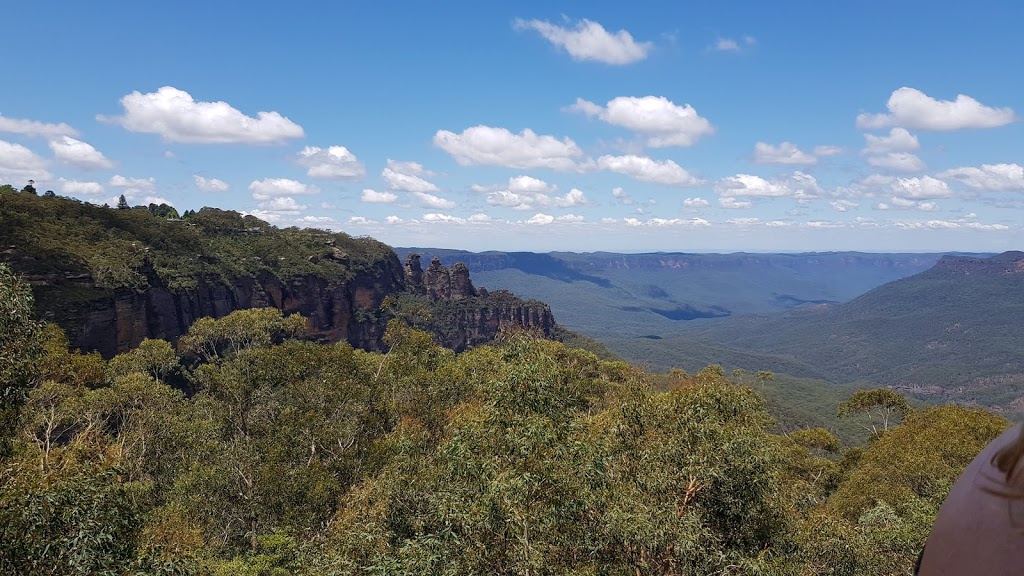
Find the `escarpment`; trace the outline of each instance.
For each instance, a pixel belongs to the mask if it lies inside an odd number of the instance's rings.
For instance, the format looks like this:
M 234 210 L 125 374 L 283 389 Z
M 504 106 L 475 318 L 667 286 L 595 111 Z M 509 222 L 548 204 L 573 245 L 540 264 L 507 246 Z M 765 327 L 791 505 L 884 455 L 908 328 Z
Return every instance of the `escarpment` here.
M 137 346 L 146 337 L 176 342 L 198 318 L 224 316 L 236 310 L 271 306 L 286 314 L 299 313 L 308 318 L 307 337 L 325 342 L 342 341 L 365 350 L 380 350 L 387 322 L 396 314 L 385 305 L 385 300 L 406 297 L 421 302 L 431 320 L 427 326 L 440 344 L 459 350 L 492 340 L 505 326 L 520 326 L 551 335 L 554 322 L 547 305 L 473 287 L 468 268 L 459 262 L 448 268 L 435 258 L 424 271 L 417 256 L 410 256 L 404 267 L 391 247 L 372 239 L 315 229 L 277 228 L 255 217 L 210 207 L 171 218 L 143 207 L 112 209 L 57 196 L 41 197 L 0 187 L 0 259 L 33 285 L 38 317 L 62 326 L 73 347 L 109 357 Z

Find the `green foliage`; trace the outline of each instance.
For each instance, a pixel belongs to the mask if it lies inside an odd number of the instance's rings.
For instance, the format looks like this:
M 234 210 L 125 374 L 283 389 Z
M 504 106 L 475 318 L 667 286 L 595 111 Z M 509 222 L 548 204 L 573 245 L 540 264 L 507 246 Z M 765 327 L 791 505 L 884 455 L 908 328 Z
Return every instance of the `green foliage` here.
M 201 356 L 207 362 L 225 355 L 229 355 L 248 348 L 265 348 L 278 339 L 294 336 L 302 333 L 306 326 L 306 319 L 298 313 L 285 317 L 280 310 L 273 308 L 255 308 L 244 310 L 237 310 L 219 319 L 203 318 L 196 321 L 179 341 L 179 348 L 183 353 Z M 132 362 L 170 362 L 166 349 L 152 350 L 148 349 L 138 354 L 133 350 L 131 359 L 139 356 L 139 360 L 125 359 Z M 121 366 L 120 362 L 112 362 L 112 366 Z
M 888 430 L 890 419 L 904 417 L 911 411 L 911 407 L 904 396 L 887 389 L 874 389 L 870 390 L 862 390 L 855 393 L 848 399 L 840 404 L 838 410 L 838 416 L 843 417 L 855 416 L 861 414 L 867 416 L 867 423 L 862 426 L 871 432 L 874 437 L 887 430 Z
M 780 427 L 762 394 L 789 387 L 794 397 L 807 395 L 799 382 L 742 369 L 729 378 L 723 365 L 711 365 L 691 375 L 680 369 L 654 378 L 637 368 L 520 331 L 503 332 L 495 343 L 457 354 L 436 344 L 431 334 L 392 319 L 385 334 L 386 353 L 358 351 L 345 344 L 322 344 L 285 339 L 305 322 L 273 310 L 244 310 L 217 320 L 198 321 L 181 346 L 193 356 L 182 365 L 170 344 L 154 339 L 109 361 L 67 350 L 67 340 L 56 326 L 34 327 L 12 350 L 38 349 L 10 453 L 0 461 L 0 573 L 36 574 L 370 575 L 375 574 L 802 574 L 892 575 L 907 573 L 948 490 L 973 455 L 1007 426 L 1005 420 L 982 410 L 948 406 L 906 412 L 904 399 L 885 390 L 854 393 L 842 411 L 882 409 L 907 413 L 861 448 L 845 450 L 831 429 Z M 195 394 L 187 396 L 164 382 L 187 380 Z
M 0 263 L 0 458 L 6 452 L 8 438 L 17 419 L 18 411 L 33 380 L 35 371 L 34 364 L 41 353 L 40 336 L 41 325 L 31 317 L 33 300 L 29 286 L 13 274 L 8 266 Z
M 848 479 L 831 499 L 830 506 L 848 518 L 856 518 L 882 500 L 900 512 L 918 497 L 937 508 L 960 473 L 982 448 L 1006 429 L 1008 425 L 1005 419 L 983 410 L 947 405 L 918 410 L 909 414 L 902 424 L 878 436 L 864 451 Z

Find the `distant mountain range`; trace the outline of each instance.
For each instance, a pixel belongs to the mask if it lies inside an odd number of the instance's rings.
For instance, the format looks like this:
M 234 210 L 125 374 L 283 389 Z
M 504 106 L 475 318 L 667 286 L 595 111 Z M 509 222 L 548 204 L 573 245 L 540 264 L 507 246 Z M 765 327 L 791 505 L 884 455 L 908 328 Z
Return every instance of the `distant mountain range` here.
M 893 387 L 926 399 L 981 404 L 1024 413 L 1024 252 L 1009 252 L 988 258 L 945 256 L 927 271 L 879 287 L 844 304 L 806 306 L 783 313 L 735 317 L 692 329 L 690 336 L 759 355 L 803 365 L 803 375 L 816 375 L 835 382 L 864 381 Z M 686 347 L 681 338 L 675 345 Z
M 937 262 L 942 254 L 885 254 L 853 253 L 759 254 L 747 253 L 725 254 L 654 253 L 647 254 L 486 252 L 482 253 L 428 248 L 395 248 L 400 258 L 409 253 L 423 254 L 425 258 L 437 257 L 448 266 L 460 260 L 469 267 L 477 285 L 504 287 L 529 298 L 548 302 L 560 324 L 599 337 L 669 337 L 682 332 L 689 321 L 786 310 L 803 305 L 844 302 L 887 282 L 925 271 Z

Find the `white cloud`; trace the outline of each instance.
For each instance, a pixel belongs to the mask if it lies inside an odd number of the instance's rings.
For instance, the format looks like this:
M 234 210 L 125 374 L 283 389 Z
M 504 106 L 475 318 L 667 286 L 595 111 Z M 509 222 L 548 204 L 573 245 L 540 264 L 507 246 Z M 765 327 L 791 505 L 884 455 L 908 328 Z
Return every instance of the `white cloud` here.
M 771 181 L 752 174 L 738 174 L 723 178 L 715 184 L 715 191 L 721 196 L 730 198 L 745 197 L 761 197 L 774 198 L 791 197 L 800 200 L 806 200 L 817 197 L 822 193 L 817 181 L 812 175 L 798 171 L 789 175 L 779 177 Z
M 895 196 L 903 198 L 917 200 L 928 200 L 940 198 L 947 198 L 953 195 L 951 190 L 946 182 L 937 179 L 930 176 L 924 176 L 920 178 L 900 178 L 891 184 L 891 188 Z
M 980 167 L 963 167 L 947 170 L 937 174 L 941 178 L 954 179 L 972 188 L 985 190 L 996 191 L 1024 190 L 1024 166 L 1013 164 L 985 164 Z
M 298 204 L 292 197 L 286 196 L 281 197 L 276 197 L 259 204 L 259 208 L 268 211 L 280 213 L 297 213 L 307 208 L 307 206 Z
M 851 209 L 859 207 L 859 204 L 848 200 L 841 199 L 836 201 L 831 202 L 831 205 L 834 210 L 838 212 L 845 212 Z
M 560 222 L 573 223 L 579 223 L 585 221 L 585 217 L 581 215 L 567 214 L 568 215 L 563 215 L 556 218 L 556 221 Z
M 63 178 L 59 178 L 60 189 L 64 194 L 87 195 L 98 195 L 104 193 L 104 188 L 99 182 L 70 180 Z
M 0 182 L 16 184 L 30 179 L 38 181 L 49 181 L 52 177 L 46 169 L 46 161 L 26 147 L 21 145 L 0 140 Z
M 170 150 L 166 150 L 163 154 L 164 158 L 168 159 L 172 159 L 176 157 L 175 156 L 174 152 Z
M 445 214 L 437 213 L 429 213 L 423 215 L 422 220 L 426 222 L 437 223 L 446 223 L 463 224 L 467 221 L 463 218 Z
M 551 224 L 555 220 L 554 216 L 542 213 L 538 213 L 525 221 L 528 224 L 542 225 Z
M 753 206 L 752 202 L 744 200 L 737 200 L 736 198 L 728 197 L 723 197 L 719 198 L 719 207 L 730 209 L 747 209 Z
M 642 97 L 621 97 L 615 98 L 607 103 L 606 108 L 578 97 L 575 104 L 568 106 L 566 110 L 582 112 L 589 116 L 595 116 L 610 124 L 628 129 L 647 137 L 646 144 L 651 147 L 690 146 L 696 143 L 701 137 L 715 133 L 715 127 L 706 119 L 700 116 L 690 104 L 677 105 L 665 97 L 646 96 Z
M 622 187 L 615 187 L 611 192 L 612 196 L 619 204 L 626 205 L 632 205 L 634 202 L 627 192 L 624 191 Z
M 440 129 L 435 135 L 433 141 L 435 145 L 449 154 L 461 165 L 492 165 L 518 169 L 547 168 L 559 170 L 573 170 L 577 168 L 575 159 L 581 156 L 582 152 L 575 142 L 568 138 L 560 140 L 550 135 L 538 135 L 531 130 L 525 129 L 519 134 L 515 134 L 506 129 L 478 125 L 464 130 L 460 135 Z
M 515 193 L 547 193 L 552 192 L 557 189 L 557 186 L 551 185 L 542 180 L 525 175 L 512 177 L 509 179 L 508 190 Z
M 512 208 L 518 210 L 534 210 L 533 203 L 534 199 L 532 195 L 522 194 L 518 194 L 505 190 L 501 190 L 489 193 L 486 200 L 489 205 Z
M 733 39 L 723 38 L 719 38 L 715 43 L 708 47 L 709 50 L 714 51 L 728 51 L 739 52 L 741 48 L 738 42 Z
M 893 152 L 910 152 L 918 150 L 920 147 L 917 137 L 904 128 L 897 127 L 891 129 L 888 136 L 878 136 L 870 134 L 864 134 L 866 145 L 861 154 L 874 155 L 883 154 Z
M 123 188 L 127 191 L 151 191 L 156 189 L 156 179 L 152 177 L 147 179 L 139 178 L 130 178 L 119 175 L 115 175 L 109 180 L 109 185 L 114 187 Z
M 985 224 L 977 222 L 952 221 L 948 220 L 939 220 L 920 221 L 898 221 L 893 223 L 896 227 L 904 229 L 942 229 L 946 230 L 959 229 L 963 228 L 982 231 L 1002 231 L 1009 230 L 1009 226 L 1001 224 Z
M 208 192 L 225 192 L 230 189 L 230 185 L 223 181 L 216 178 L 208 178 L 198 175 L 193 176 L 195 187 L 201 191 Z
M 167 141 L 189 143 L 279 144 L 291 139 L 304 137 L 304 133 L 301 127 L 277 112 L 258 112 L 256 118 L 247 116 L 225 102 L 196 102 L 189 93 L 170 86 L 165 86 L 152 93 L 142 94 L 136 90 L 120 99 L 125 113 L 117 117 L 98 117 L 98 119 L 118 124 L 130 131 L 159 134 Z
M 370 189 L 363 189 L 361 196 L 361 201 L 367 203 L 394 203 L 399 197 L 393 193 L 385 191 L 377 191 Z
M 365 174 L 365 169 L 362 163 L 345 146 L 331 146 L 326 149 L 313 146 L 306 146 L 298 153 L 297 162 L 307 168 L 307 175 L 312 178 L 342 180 L 362 178 Z
M 416 163 L 395 162 L 389 161 L 389 166 L 384 169 L 381 174 L 384 179 L 392 190 L 406 191 L 416 193 L 425 193 L 436 192 L 440 190 L 436 185 L 422 178 L 418 174 L 424 173 L 422 166 Z
M 468 221 L 476 223 L 488 223 L 492 221 L 492 218 L 486 214 L 480 213 L 472 215 L 468 218 Z
M 517 19 L 513 24 L 516 29 L 533 29 L 551 43 L 566 50 L 574 60 L 592 60 L 614 65 L 626 65 L 644 59 L 654 45 L 650 42 L 636 42 L 630 33 L 624 30 L 610 34 L 601 24 L 585 19 L 578 21 L 573 29 L 556 25 L 546 21 Z
M 892 93 L 887 103 L 888 114 L 861 114 L 857 116 L 857 127 L 864 129 L 876 129 L 894 126 L 923 130 L 941 131 L 974 128 L 988 128 L 1001 126 L 1012 122 L 1016 119 L 1013 110 L 1009 108 L 994 108 L 985 106 L 973 98 L 959 93 L 954 101 L 941 101 L 933 98 L 916 89 L 905 87 L 901 87 Z
M 51 138 L 62 136 L 77 136 L 79 132 L 65 123 L 55 124 L 46 123 L 25 119 L 17 119 L 5 117 L 0 114 L 0 132 L 7 132 L 31 136 L 39 136 Z
M 146 205 L 151 204 L 158 204 L 156 205 L 166 204 L 173 207 L 174 203 L 170 200 L 164 197 L 152 195 L 144 196 L 142 203 Z
M 821 145 L 815 147 L 813 151 L 814 155 L 820 157 L 833 156 L 845 153 L 845 149 L 843 147 L 831 145 Z
M 419 199 L 421 206 L 428 208 L 441 209 L 450 209 L 455 207 L 456 203 L 450 200 L 446 199 L 424 192 L 412 192 Z
M 57 160 L 84 170 L 110 169 L 114 164 L 100 152 L 88 143 L 67 136 L 63 136 L 49 141 L 49 146 Z
M 699 208 L 706 207 L 710 206 L 710 202 L 700 197 L 690 197 L 683 200 L 683 206 L 689 208 Z
M 911 153 L 903 152 L 891 152 L 884 155 L 868 157 L 867 161 L 869 165 L 873 167 L 905 172 L 919 172 L 925 170 L 926 166 L 924 162 L 917 156 Z
M 765 223 L 765 226 L 774 228 L 789 227 L 793 225 L 793 222 L 784 221 L 778 220 L 773 220 Z
M 764 142 L 757 142 L 755 145 L 754 156 L 754 162 L 761 164 L 806 165 L 813 165 L 817 163 L 818 159 L 813 155 L 807 153 L 801 150 L 794 144 L 790 142 L 783 142 L 776 147 Z
M 349 224 L 358 225 L 362 225 L 371 224 L 375 222 L 362 216 L 351 216 L 348 221 Z
M 591 204 L 586 197 L 583 191 L 573 188 L 562 198 L 556 198 L 554 202 L 556 206 L 561 207 L 587 206 Z
M 574 188 L 563 196 L 559 197 L 553 197 L 543 193 L 515 192 L 508 190 L 500 190 L 489 193 L 486 200 L 489 205 L 511 208 L 515 210 L 534 210 L 540 208 L 565 208 L 579 206 L 588 206 L 592 203 L 587 199 L 583 191 Z
M 319 192 L 319 188 L 315 186 L 309 185 L 293 180 L 282 178 L 266 178 L 259 180 L 255 180 L 251 182 L 248 188 L 252 193 L 253 199 L 262 201 L 281 196 L 287 196 L 315 194 Z
M 761 219 L 756 217 L 744 217 L 742 218 L 734 218 L 726 220 L 726 224 L 727 223 L 739 226 L 744 227 L 755 225 L 761 223 Z
M 702 181 L 690 175 L 687 171 L 671 160 L 658 161 L 647 157 L 633 155 L 615 156 L 606 155 L 598 158 L 596 166 L 600 169 L 625 175 L 640 181 L 670 186 L 689 186 L 700 185 Z

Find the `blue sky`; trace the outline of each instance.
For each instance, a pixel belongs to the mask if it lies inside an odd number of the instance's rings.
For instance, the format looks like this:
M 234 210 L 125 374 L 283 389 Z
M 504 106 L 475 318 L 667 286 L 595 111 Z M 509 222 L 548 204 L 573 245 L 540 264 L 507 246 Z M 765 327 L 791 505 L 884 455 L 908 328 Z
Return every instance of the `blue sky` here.
M 250 213 L 281 226 L 313 226 L 373 236 L 393 245 L 449 247 L 473 250 L 752 251 L 998 251 L 1024 248 L 1024 85 L 1021 74 L 1024 10 L 1014 2 L 731 2 L 679 3 L 634 1 L 624 6 L 586 2 L 411 2 L 267 4 L 228 2 L 37 2 L 5 6 L 5 47 L 0 73 L 8 82 L 0 100 L 0 180 L 21 187 L 30 177 L 41 188 L 102 205 L 124 193 L 132 204 L 167 201 L 181 210 L 212 206 Z

